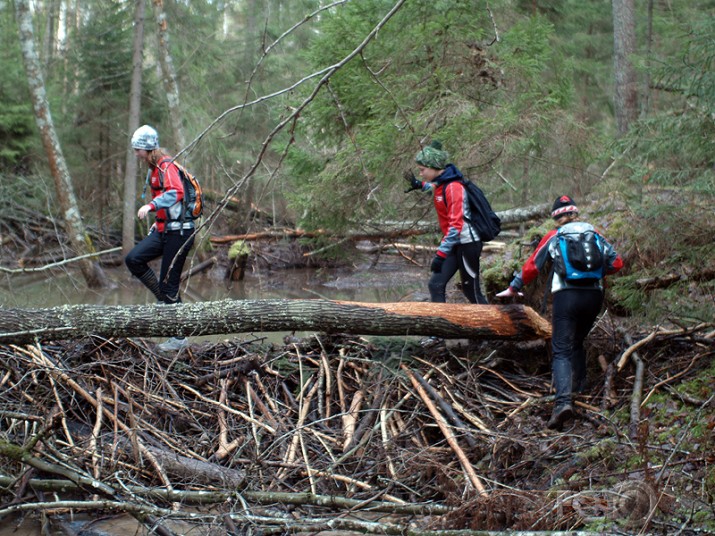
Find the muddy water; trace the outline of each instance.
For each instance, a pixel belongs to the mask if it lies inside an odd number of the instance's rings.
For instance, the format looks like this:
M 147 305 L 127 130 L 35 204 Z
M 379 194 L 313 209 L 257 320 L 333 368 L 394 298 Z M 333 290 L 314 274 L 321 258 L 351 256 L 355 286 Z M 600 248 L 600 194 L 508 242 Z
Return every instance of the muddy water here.
M 252 299 L 325 299 L 380 303 L 389 302 L 426 300 L 428 271 L 398 258 L 385 260 L 375 265 L 366 263 L 351 268 L 283 270 L 259 272 L 247 272 L 243 280 L 235 282 L 226 280 L 224 268 L 217 267 L 191 277 L 181 285 L 181 293 L 183 302 L 200 302 L 229 299 L 243 300 Z M 62 272 L 49 276 L 45 273 L 0 278 L 0 307 L 39 308 L 81 304 L 108 305 L 154 304 L 154 298 L 140 282 L 122 267 L 105 270 L 113 287 L 99 291 L 87 288 L 82 278 L 75 274 Z M 285 333 L 253 333 L 251 338 L 263 337 L 272 342 L 280 342 Z M 214 335 L 191 339 L 196 342 L 224 340 L 226 335 Z
M 182 299 L 186 302 L 196 302 L 229 299 L 309 299 L 313 298 L 373 302 L 390 302 L 426 298 L 427 270 L 398 260 L 348 269 L 332 270 L 319 270 L 309 269 L 254 272 L 247 272 L 244 280 L 236 282 L 226 280 L 223 276 L 223 269 L 218 268 L 190 277 L 181 287 Z M 71 304 L 122 305 L 152 303 L 153 297 L 138 280 L 130 276 L 125 268 L 114 268 L 105 270 L 114 287 L 98 291 L 87 288 L 80 276 L 64 273 L 3 276 L 0 280 L 0 306 L 25 308 L 50 307 Z

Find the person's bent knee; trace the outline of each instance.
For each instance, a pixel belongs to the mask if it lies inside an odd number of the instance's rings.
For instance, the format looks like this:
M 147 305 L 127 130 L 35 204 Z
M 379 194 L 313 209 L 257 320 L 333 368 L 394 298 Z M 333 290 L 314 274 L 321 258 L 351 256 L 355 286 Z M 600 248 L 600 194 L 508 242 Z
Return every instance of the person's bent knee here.
M 142 272 L 141 267 L 141 263 L 137 262 L 137 261 L 130 251 L 130 253 L 124 259 L 125 264 L 129 270 L 133 275 L 139 276 Z
M 147 271 L 149 270 L 148 264 L 135 258 L 130 253 L 125 259 L 125 264 L 132 275 L 139 278 Z

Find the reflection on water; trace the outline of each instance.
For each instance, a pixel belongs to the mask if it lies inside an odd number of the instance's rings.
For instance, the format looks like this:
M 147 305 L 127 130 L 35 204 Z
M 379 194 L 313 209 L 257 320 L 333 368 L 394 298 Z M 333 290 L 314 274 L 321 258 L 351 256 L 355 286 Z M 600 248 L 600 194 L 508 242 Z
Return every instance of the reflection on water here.
M 225 280 L 218 269 L 211 272 L 194 275 L 182 284 L 181 290 L 183 302 L 197 302 L 230 299 L 324 299 L 369 302 L 393 302 L 408 299 L 416 292 L 426 291 L 427 272 L 408 266 L 398 264 L 381 266 L 354 272 L 306 269 L 294 270 L 268 271 L 264 273 L 247 273 L 244 280 L 235 282 Z M 0 281 L 0 307 L 37 308 L 82 304 L 109 305 L 123 305 L 153 303 L 153 297 L 139 281 L 131 276 L 125 268 L 114 268 L 105 270 L 109 279 L 115 284 L 114 288 L 98 290 L 88 289 L 79 274 L 60 273 L 56 275 L 39 274 L 4 276 Z
M 246 273 L 244 280 L 235 282 L 224 279 L 224 269 L 218 268 L 192 276 L 181 285 L 182 300 L 187 303 L 230 299 L 243 300 L 270 299 L 324 299 L 378 303 L 419 300 L 426 297 L 427 271 L 403 262 L 383 262 L 374 266 L 370 265 L 351 271 L 344 269 L 337 270 L 311 269 L 267 271 L 263 273 Z M 114 283 L 114 288 L 98 290 L 88 289 L 80 275 L 62 272 L 49 278 L 47 273 L 6 276 L 0 279 L 0 307 L 23 308 L 42 308 L 81 304 L 115 306 L 153 303 L 154 299 L 148 290 L 123 267 L 105 270 L 108 278 Z M 281 343 L 286 332 L 251 333 L 252 338 L 258 337 L 274 343 Z M 190 338 L 192 342 L 220 341 L 237 334 L 217 334 Z M 306 332 L 295 332 L 296 337 L 307 336 Z

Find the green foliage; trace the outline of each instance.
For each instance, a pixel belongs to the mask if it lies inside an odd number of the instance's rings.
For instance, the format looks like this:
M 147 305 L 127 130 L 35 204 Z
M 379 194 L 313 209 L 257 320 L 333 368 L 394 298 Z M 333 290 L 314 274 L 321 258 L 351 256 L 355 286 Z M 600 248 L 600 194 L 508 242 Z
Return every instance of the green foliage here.
M 0 10 L 0 70 L 3 75 L 0 79 L 0 133 L 0 170 L 11 170 L 19 168 L 28 161 L 28 155 L 33 144 L 34 130 L 34 118 L 23 66 L 20 60 L 19 39 L 16 31 L 11 9 Z
M 715 378 L 715 362 L 712 362 L 709 367 L 700 374 L 685 382 L 678 386 L 677 391 L 681 392 L 701 400 L 707 400 L 712 394 L 712 378 Z M 703 420 L 694 423 L 694 436 L 700 438 L 708 433 L 708 422 Z
M 117 152 L 124 161 L 127 139 L 127 111 L 131 72 L 133 6 L 123 3 L 103 1 L 94 3 L 84 13 L 80 26 L 72 33 L 70 51 L 71 61 L 66 64 L 67 72 L 59 69 L 49 74 L 46 83 L 52 95 L 50 105 L 56 130 L 60 140 L 82 211 L 94 219 L 96 213 L 89 207 L 108 207 L 121 199 L 122 181 L 117 179 L 112 164 Z M 113 225 L 120 225 L 121 210 L 106 211 Z M 70 80 L 75 90 L 69 94 L 61 93 L 70 87 Z
M 302 142 L 302 135 L 288 162 L 300 213 L 306 214 L 304 225 L 336 228 L 353 227 L 368 219 L 395 215 L 395 207 L 401 205 L 401 169 L 414 166 L 413 159 L 421 144 L 439 137 L 457 165 L 474 178 L 488 171 L 490 177 L 480 181 L 487 191 L 505 192 L 504 184 L 491 176 L 491 164 L 502 154 L 505 168 L 517 166 L 521 175 L 524 153 L 545 154 L 540 142 L 563 117 L 562 111 L 572 103 L 573 93 L 568 63 L 557 57 L 549 43 L 554 28 L 543 17 L 520 17 L 500 33 L 500 41 L 494 42 L 492 22 L 486 11 L 481 12 L 464 3 L 419 1 L 406 4 L 359 57 L 352 60 L 331 78 L 329 87 L 321 91 L 302 118 L 301 134 L 312 141 L 311 147 Z M 391 2 L 374 0 L 350 4 L 325 21 L 308 54 L 314 69 L 334 64 L 349 54 L 390 8 Z M 301 172 L 302 152 L 314 152 L 316 141 L 325 162 L 318 174 L 312 168 L 307 176 Z
M 715 45 L 712 36 L 715 32 L 715 20 L 711 17 L 702 17 L 692 21 L 681 36 L 681 48 L 676 54 L 662 58 L 653 70 L 654 85 L 664 91 L 668 100 L 668 106 L 638 123 L 628 135 L 616 146 L 619 152 L 631 151 L 628 166 L 633 186 L 638 187 L 638 183 L 645 182 L 662 186 L 675 186 L 688 188 L 699 194 L 715 195 L 715 178 L 713 172 L 715 141 Z
M 361 52 L 336 73 L 295 120 L 279 133 L 271 131 L 313 92 L 325 69 L 349 55 L 394 5 L 391 0 L 360 0 L 337 5 L 308 18 L 322 4 L 316 0 L 237 2 L 198 0 L 190 2 L 165 2 L 172 54 L 178 78 L 187 137 L 193 139 L 221 114 L 231 109 L 187 156 L 208 189 L 220 192 L 236 187 L 240 198 L 265 208 L 268 196 L 275 213 L 308 229 L 381 231 L 384 220 L 406 223 L 434 217 L 429 195 L 403 194 L 402 170 L 414 167 L 415 152 L 433 139 L 441 140 L 457 166 L 480 184 L 498 210 L 549 201 L 565 191 L 583 201 L 593 190 L 616 194 L 623 213 L 609 215 L 607 234 L 627 258 L 623 277 L 614 278 L 611 290 L 631 313 L 670 316 L 677 307 L 693 318 L 707 317 L 706 296 L 713 291 L 710 282 L 691 278 L 711 258 L 707 241 L 713 226 L 687 215 L 712 208 L 715 92 L 713 22 L 711 2 L 678 0 L 653 4 L 653 39 L 646 41 L 647 9 L 636 10 L 639 50 L 634 58 L 640 71 L 643 95 L 649 80 L 651 97 L 631 132 L 613 144 L 611 7 L 609 2 L 497 0 L 487 7 L 467 2 L 415 0 L 406 3 Z M 126 128 L 133 30 L 133 4 L 106 0 L 80 4 L 79 29 L 68 23 L 66 41 L 46 61 L 46 85 L 54 120 L 86 220 L 110 218 L 113 229 L 119 226 L 121 179 L 128 135 Z M 0 10 L 0 64 L 5 75 L 0 83 L 0 167 L 44 164 L 44 158 L 33 158 L 33 144 L 38 145 L 11 9 Z M 141 121 L 156 125 L 168 150 L 178 150 L 166 122 L 167 104 L 157 66 L 154 20 L 150 4 L 147 8 Z M 485 282 L 496 287 L 525 259 L 524 252 L 508 250 L 501 262 L 485 266 Z M 688 277 L 671 289 L 644 291 L 633 285 L 639 277 L 664 275 L 676 270 Z M 46 4 L 37 4 L 38 43 L 47 24 Z
M 13 169 L 19 166 L 31 147 L 33 134 L 31 108 L 27 103 L 14 103 L 5 88 L 0 87 L 0 99 L 4 104 L 0 111 L 0 169 Z
M 230 247 L 227 255 L 228 259 L 233 260 L 239 257 L 244 257 L 250 254 L 251 250 L 250 246 L 245 240 L 239 240 L 234 242 Z
M 712 237 L 715 233 L 715 223 L 712 219 L 700 216 L 712 210 L 712 201 L 708 197 L 694 196 L 687 190 L 672 188 L 649 188 L 644 191 L 643 203 L 629 202 L 629 209 L 622 211 L 609 227 L 606 233 L 624 258 L 626 267 L 624 274 L 610 280 L 609 290 L 620 307 L 631 314 L 643 315 L 649 320 L 659 324 L 664 318 L 706 322 L 712 315 L 713 281 L 709 271 L 713 265 Z M 674 277 L 678 280 L 658 286 L 658 280 L 668 281 Z M 639 283 L 640 280 L 653 280 L 652 284 Z M 643 233 L 644 228 L 658 231 Z

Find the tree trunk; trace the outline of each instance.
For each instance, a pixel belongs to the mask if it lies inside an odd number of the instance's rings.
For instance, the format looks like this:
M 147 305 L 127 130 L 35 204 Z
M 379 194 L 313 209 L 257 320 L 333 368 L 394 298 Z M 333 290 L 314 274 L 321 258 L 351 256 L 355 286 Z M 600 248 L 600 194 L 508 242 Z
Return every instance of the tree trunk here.
M 413 335 L 452 338 L 530 340 L 551 337 L 550 324 L 529 307 L 521 305 L 483 305 L 418 302 L 366 303 L 323 300 L 228 300 L 175 305 L 111 306 L 78 305 L 39 309 L 18 309 L 0 308 L 0 344 L 28 343 L 38 340 L 72 339 L 93 335 L 104 337 L 133 337 L 188 336 L 257 332 L 314 330 L 323 332 L 398 336 Z
M 140 120 L 143 58 L 144 26 L 145 0 L 136 0 L 134 27 L 133 56 L 133 67 L 130 92 L 128 129 L 129 137 L 139 126 Z M 134 246 L 135 240 L 136 194 L 137 159 L 132 148 L 128 142 L 126 159 L 124 185 L 124 202 L 122 236 L 122 253 L 125 257 Z
M 95 252 L 91 239 L 85 229 L 80 214 L 71 179 L 54 127 L 48 103 L 39 59 L 35 48 L 32 18 L 27 0 L 15 0 L 15 7 L 23 58 L 36 120 L 47 156 L 51 173 L 55 182 L 58 198 L 69 239 L 77 255 L 89 254 Z M 80 261 L 80 266 L 87 285 L 91 288 L 100 288 L 107 285 L 106 277 L 98 262 L 86 258 Z
M 223 244 L 243 240 L 263 240 L 293 238 L 310 238 L 320 236 L 331 236 L 324 230 L 307 231 L 298 229 L 273 229 L 273 230 L 233 235 L 211 236 L 210 241 L 215 244 Z M 416 228 L 412 225 L 404 229 L 405 222 L 399 224 L 404 228 L 390 230 L 388 223 L 378 224 L 381 230 L 373 233 L 358 232 L 340 235 L 339 239 L 348 238 L 353 241 L 366 240 L 381 240 L 394 239 L 415 236 L 438 232 L 436 223 Z M 546 203 L 496 212 L 504 226 L 546 217 L 550 214 L 551 203 Z
M 186 146 L 186 139 L 184 134 L 180 104 L 179 88 L 171 54 L 169 47 L 169 42 L 168 25 L 165 13 L 163 7 L 163 0 L 153 0 L 154 12 L 157 25 L 157 35 L 159 48 L 158 55 L 162 71 L 164 88 L 167 96 L 171 126 L 174 133 L 175 144 L 179 150 L 183 150 Z M 184 161 L 188 160 L 187 155 L 184 155 Z
M 618 132 L 621 136 L 627 132 L 632 122 L 637 119 L 637 86 L 636 73 L 632 58 L 636 51 L 634 0 L 612 0 L 614 43 L 614 64 L 615 92 L 614 105 Z

